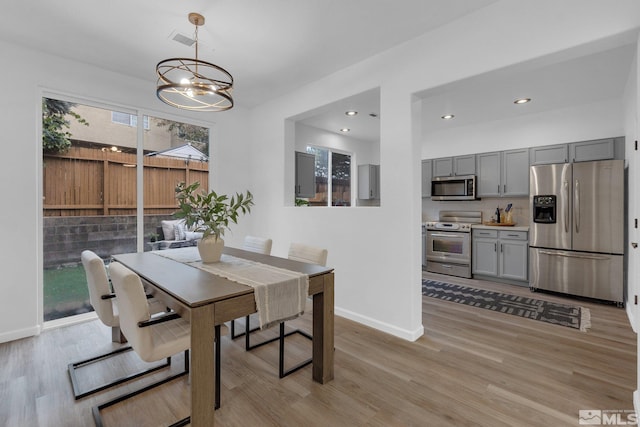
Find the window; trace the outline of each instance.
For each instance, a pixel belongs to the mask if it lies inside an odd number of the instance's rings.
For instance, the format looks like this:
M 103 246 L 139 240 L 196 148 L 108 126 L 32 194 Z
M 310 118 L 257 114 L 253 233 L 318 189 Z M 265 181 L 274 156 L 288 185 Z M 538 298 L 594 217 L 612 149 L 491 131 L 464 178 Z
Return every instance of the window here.
M 314 154 L 316 159 L 315 164 L 315 175 L 316 193 L 314 198 L 309 199 L 309 205 L 314 206 L 351 206 L 351 179 L 352 175 L 351 170 L 351 154 L 334 151 L 326 148 L 314 147 L 308 146 L 306 149 L 307 153 Z
M 45 321 L 51 321 L 91 311 L 85 273 L 80 261 L 81 250 L 89 249 L 106 258 L 108 254 L 157 249 L 162 220 L 170 219 L 177 206 L 174 189 L 178 182 L 200 181 L 203 189 L 208 190 L 209 172 L 209 128 L 151 116 L 144 116 L 145 131 L 141 141 L 138 140 L 137 116 L 83 104 L 45 97 L 42 101 L 43 118 L 42 155 L 43 231 L 43 316 Z M 138 164 L 137 152 L 140 148 L 145 154 Z M 143 206 L 139 205 L 137 195 L 143 191 Z M 141 180 L 137 172 L 143 170 Z M 140 211 L 143 215 L 140 222 L 138 215 Z
M 133 127 L 137 127 L 137 116 L 122 112 L 112 111 L 112 122 L 129 126 Z M 144 116 L 144 129 L 149 131 L 149 120 L 148 116 Z

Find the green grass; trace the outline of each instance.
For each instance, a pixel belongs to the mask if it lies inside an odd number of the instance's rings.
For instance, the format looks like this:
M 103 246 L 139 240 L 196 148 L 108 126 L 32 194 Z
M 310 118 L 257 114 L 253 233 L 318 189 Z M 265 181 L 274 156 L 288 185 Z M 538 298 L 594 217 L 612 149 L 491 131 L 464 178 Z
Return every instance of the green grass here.
M 47 321 L 82 313 L 88 312 L 93 310 L 89 303 L 89 296 L 84 269 L 81 264 L 73 267 L 62 267 L 54 269 L 45 269 L 43 277 L 44 320 Z

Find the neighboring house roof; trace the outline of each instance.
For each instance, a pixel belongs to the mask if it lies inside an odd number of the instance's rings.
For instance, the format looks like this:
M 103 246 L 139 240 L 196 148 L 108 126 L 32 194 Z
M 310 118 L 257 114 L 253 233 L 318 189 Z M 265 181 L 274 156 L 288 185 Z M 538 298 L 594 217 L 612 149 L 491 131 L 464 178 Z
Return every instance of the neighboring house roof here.
M 207 162 L 209 157 L 207 156 L 199 150 L 194 147 L 189 143 L 180 146 L 148 154 L 148 156 L 157 156 L 177 158 L 182 158 L 188 160 L 195 160 Z

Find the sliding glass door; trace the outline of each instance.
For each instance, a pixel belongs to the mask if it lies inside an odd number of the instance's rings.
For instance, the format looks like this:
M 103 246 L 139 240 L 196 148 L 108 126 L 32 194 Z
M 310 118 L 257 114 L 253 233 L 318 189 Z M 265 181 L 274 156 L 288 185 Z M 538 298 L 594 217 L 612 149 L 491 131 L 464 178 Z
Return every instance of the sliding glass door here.
M 80 263 L 80 253 L 86 249 L 91 250 L 107 261 L 111 254 L 154 249 L 151 240 L 158 240 L 157 230 L 163 220 L 170 219 L 176 207 L 174 188 L 178 182 L 198 180 L 208 188 L 208 169 L 209 129 L 154 117 L 138 115 L 135 111 L 123 111 L 80 104 L 50 97 L 42 99 L 43 113 L 43 280 L 44 321 L 49 321 L 91 311 L 84 272 Z M 143 191 L 143 207 L 138 206 L 138 191 Z M 143 171 L 140 179 L 138 171 L 141 167 Z M 143 235 L 141 245 L 138 238 Z

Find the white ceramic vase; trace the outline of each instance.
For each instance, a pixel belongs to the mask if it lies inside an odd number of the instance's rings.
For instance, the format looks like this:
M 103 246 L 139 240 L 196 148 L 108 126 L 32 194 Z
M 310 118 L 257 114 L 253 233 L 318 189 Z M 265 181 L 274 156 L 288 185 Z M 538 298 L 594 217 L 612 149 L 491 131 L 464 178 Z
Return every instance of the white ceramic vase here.
M 224 245 L 224 240 L 216 238 L 214 234 L 198 240 L 198 248 L 201 259 L 203 263 L 212 263 L 219 262 L 223 251 Z

